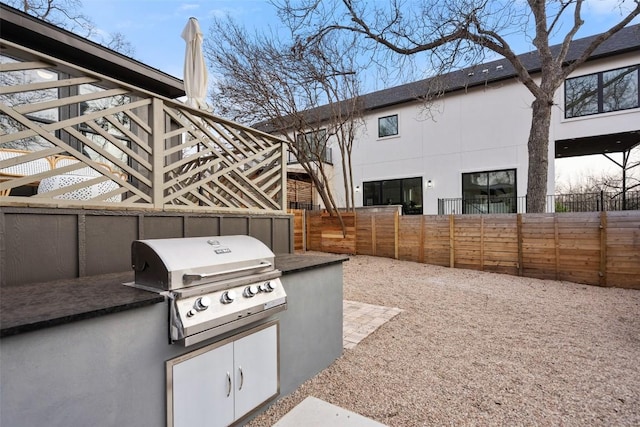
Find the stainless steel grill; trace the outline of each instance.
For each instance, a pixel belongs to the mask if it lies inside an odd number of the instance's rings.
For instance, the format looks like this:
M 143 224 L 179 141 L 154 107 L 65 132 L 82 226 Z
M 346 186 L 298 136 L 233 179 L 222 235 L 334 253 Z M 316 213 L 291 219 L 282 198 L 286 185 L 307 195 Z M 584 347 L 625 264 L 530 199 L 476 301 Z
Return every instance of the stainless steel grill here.
M 275 256 L 269 248 L 258 240 L 249 236 L 217 236 L 211 237 L 141 240 L 132 242 L 132 262 L 135 280 L 132 286 L 163 293 L 170 298 L 170 313 L 169 328 L 171 341 L 188 346 L 260 320 L 287 308 L 287 297 L 280 280 L 281 272 L 274 267 Z

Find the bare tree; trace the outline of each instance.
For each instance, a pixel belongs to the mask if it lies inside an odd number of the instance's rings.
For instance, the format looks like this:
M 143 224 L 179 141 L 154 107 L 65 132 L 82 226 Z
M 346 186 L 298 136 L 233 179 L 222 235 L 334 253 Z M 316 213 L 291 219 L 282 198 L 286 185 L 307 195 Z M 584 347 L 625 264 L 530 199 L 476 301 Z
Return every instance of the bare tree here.
M 113 33 L 103 36 L 96 31 L 95 23 L 89 17 L 81 12 L 83 4 L 81 0 L 2 0 L 6 4 L 47 22 L 75 33 L 83 37 L 91 39 L 113 50 L 132 57 L 135 51 L 129 40 L 128 42 L 122 33 Z
M 134 57 L 135 49 L 131 42 L 127 40 L 125 34 L 118 32 L 114 33 L 109 33 L 107 39 L 102 41 L 101 45 L 102 44 L 110 49 L 130 57 Z
M 278 4 L 281 13 L 296 22 L 299 36 L 311 44 L 336 31 L 357 34 L 377 45 L 401 55 L 428 54 L 431 62 L 441 61 L 442 65 L 454 66 L 480 50 L 495 52 L 511 62 L 520 81 L 533 94 L 531 126 L 528 141 L 529 162 L 527 188 L 527 212 L 544 212 L 548 169 L 548 141 L 554 95 L 567 76 L 588 59 L 599 46 L 640 14 L 640 0 L 630 0 L 626 2 L 620 1 L 620 20 L 595 38 L 571 61 L 567 60 L 570 44 L 584 22 L 582 15 L 583 0 L 529 0 L 522 2 L 478 0 L 426 0 L 411 2 L 400 0 L 379 3 L 354 0 L 281 0 Z M 532 43 L 540 59 L 540 78 L 533 77 L 507 40 L 521 34 L 520 39 L 528 40 L 527 29 L 533 27 Z M 559 36 L 563 27 L 568 27 L 557 50 L 552 49 L 550 41 Z M 442 71 L 444 67 L 439 65 L 435 70 Z
M 636 145 L 634 148 L 618 153 L 611 154 L 605 153 L 604 156 L 619 168 L 619 171 L 589 170 L 574 180 L 560 182 L 557 188 L 556 203 L 556 210 L 558 210 L 558 199 L 568 199 L 575 197 L 584 199 L 590 197 L 599 201 L 602 207 L 608 205 L 614 209 L 620 209 L 624 210 L 640 208 L 640 145 Z
M 344 227 L 332 186 L 332 168 L 328 167 L 326 156 L 329 141 L 336 141 L 341 153 L 347 209 L 353 209 L 354 201 L 351 167 L 351 149 L 361 118 L 361 106 L 358 95 L 358 82 L 353 57 L 343 53 L 349 46 L 331 37 L 309 47 L 296 42 L 284 42 L 274 36 L 249 34 L 230 19 L 223 20 L 217 19 L 212 22 L 209 36 L 205 42 L 204 52 L 214 72 L 214 104 L 217 113 L 243 123 L 250 124 L 269 132 L 281 135 L 287 142 L 289 151 L 293 153 L 312 181 L 328 211 L 339 218 Z
M 640 165 L 640 150 L 635 150 L 631 149 L 621 153 L 621 159 L 619 160 L 608 154 L 604 154 L 608 159 L 621 168 L 622 172 L 620 178 L 610 177 L 604 178 L 602 183 L 605 188 L 614 191 L 622 197 L 622 209 L 636 209 L 640 208 L 637 203 L 632 206 L 627 203 L 628 191 L 640 189 L 640 180 L 634 172 L 638 172 Z

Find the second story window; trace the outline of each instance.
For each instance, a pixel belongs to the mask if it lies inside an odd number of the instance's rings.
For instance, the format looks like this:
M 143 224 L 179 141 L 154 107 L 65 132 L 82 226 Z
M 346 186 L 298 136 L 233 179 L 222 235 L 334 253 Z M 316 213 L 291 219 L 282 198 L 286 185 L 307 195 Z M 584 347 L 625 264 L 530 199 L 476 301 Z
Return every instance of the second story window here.
M 328 138 L 326 129 L 320 129 L 320 130 L 297 134 L 296 139 L 298 161 L 317 161 L 327 163 L 331 163 L 330 155 L 330 151 L 327 147 L 327 140 Z
M 640 107 L 640 65 L 626 67 L 573 78 L 565 80 L 565 118 L 570 118 L 623 110 Z
M 392 116 L 380 117 L 378 120 L 378 135 L 380 138 L 389 136 L 398 135 L 398 115 L 390 115 Z

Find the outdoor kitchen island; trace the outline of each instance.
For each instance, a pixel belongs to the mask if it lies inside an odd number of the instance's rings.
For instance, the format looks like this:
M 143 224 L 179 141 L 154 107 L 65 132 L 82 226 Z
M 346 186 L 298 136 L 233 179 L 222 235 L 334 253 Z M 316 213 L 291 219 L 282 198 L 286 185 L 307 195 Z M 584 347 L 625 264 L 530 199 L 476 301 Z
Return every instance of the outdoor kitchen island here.
M 44 283 L 3 287 L 0 310 L 0 425 L 15 426 L 160 426 L 167 425 L 167 385 L 165 367 L 167 361 L 253 329 L 253 324 L 188 347 L 169 344 L 167 320 L 168 314 L 167 303 L 161 294 L 122 285 L 133 280 L 133 271 Z M 331 364 L 342 352 L 342 262 L 349 258 L 341 256 L 283 254 L 275 257 L 275 268 L 282 272 L 281 282 L 287 295 L 287 309 L 257 324 L 275 321 L 278 328 L 279 350 L 279 398 L 289 394 L 300 384 Z M 266 408 L 270 401 L 252 415 Z

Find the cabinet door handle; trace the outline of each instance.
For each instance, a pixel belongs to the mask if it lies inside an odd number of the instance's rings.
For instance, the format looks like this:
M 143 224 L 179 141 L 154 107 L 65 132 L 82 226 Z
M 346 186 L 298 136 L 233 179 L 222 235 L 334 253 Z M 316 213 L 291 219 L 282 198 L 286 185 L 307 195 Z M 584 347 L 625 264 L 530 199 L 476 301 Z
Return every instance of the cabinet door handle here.
M 243 371 L 241 366 L 239 366 L 240 380 L 239 390 L 242 390 L 244 379 Z
M 229 372 L 226 373 L 227 377 L 227 392 L 226 397 L 229 397 L 231 392 L 232 387 L 232 383 L 231 376 Z

